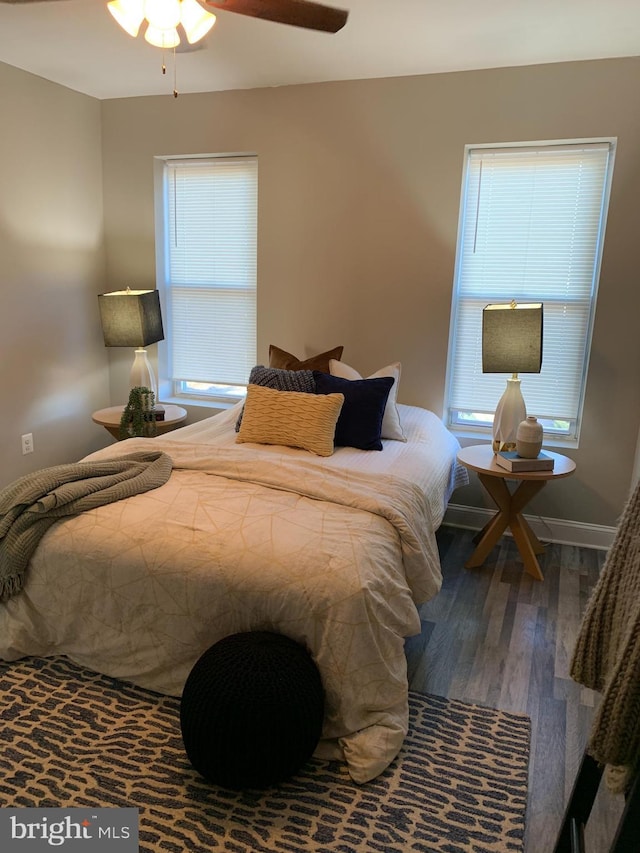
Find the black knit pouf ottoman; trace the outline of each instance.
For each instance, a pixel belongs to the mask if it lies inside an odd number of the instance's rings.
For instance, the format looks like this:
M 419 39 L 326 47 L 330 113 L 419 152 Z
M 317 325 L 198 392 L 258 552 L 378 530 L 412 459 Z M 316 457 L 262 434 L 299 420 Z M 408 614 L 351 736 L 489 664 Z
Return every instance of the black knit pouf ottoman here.
M 255 631 L 231 635 L 213 645 L 198 660 L 188 676 L 181 699 L 180 718 L 183 741 L 188 758 L 195 769 L 210 782 L 232 789 L 263 788 L 274 785 L 296 773 L 311 756 L 321 736 L 324 711 L 324 693 L 320 676 L 314 661 L 302 645 L 283 635 L 270 632 Z

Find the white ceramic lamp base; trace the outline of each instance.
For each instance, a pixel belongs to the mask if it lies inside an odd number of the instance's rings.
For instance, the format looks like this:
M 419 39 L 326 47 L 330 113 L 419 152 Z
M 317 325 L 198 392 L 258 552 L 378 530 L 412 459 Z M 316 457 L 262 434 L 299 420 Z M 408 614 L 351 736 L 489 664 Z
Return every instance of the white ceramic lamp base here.
M 526 417 L 526 406 L 521 391 L 519 378 L 509 378 L 507 382 L 506 389 L 496 408 L 493 425 L 493 450 L 497 452 L 503 450 L 516 450 L 516 437 L 518 426 Z
M 147 351 L 143 348 L 137 348 L 135 351 L 135 356 L 130 375 L 130 384 L 131 388 L 138 387 L 147 387 L 153 392 L 155 401 L 157 404 L 157 385 L 152 367 L 147 357 Z

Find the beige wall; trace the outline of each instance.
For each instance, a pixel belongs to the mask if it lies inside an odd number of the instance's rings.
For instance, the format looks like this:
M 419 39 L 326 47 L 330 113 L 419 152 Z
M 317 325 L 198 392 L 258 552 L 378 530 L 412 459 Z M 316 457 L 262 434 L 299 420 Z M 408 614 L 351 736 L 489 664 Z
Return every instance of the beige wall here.
M 0 428 L 0 487 L 31 470 L 73 460 L 105 443 L 102 429 L 91 422 L 91 412 L 108 402 L 108 362 L 101 338 L 96 296 L 104 281 L 101 156 L 101 119 L 99 102 L 0 63 L 0 272 L 0 373 L 2 388 Z M 35 452 L 24 457 L 21 452 L 21 434 L 33 432 Z
M 111 100 L 102 104 L 106 238 L 109 286 L 154 284 L 153 155 L 252 151 L 259 155 L 259 292 L 258 357 L 263 361 L 272 342 L 302 357 L 344 343 L 344 359 L 366 374 L 395 359 L 403 363 L 400 400 L 442 412 L 450 308 L 464 144 L 469 143 L 618 136 L 618 147 L 580 448 L 569 452 L 579 465 L 575 476 L 547 487 L 531 507 L 535 514 L 593 524 L 614 525 L 629 493 L 640 414 L 640 336 L 638 332 L 640 248 L 636 213 L 640 189 L 640 110 L 636 109 L 640 58 L 206 94 Z M 453 497 L 456 503 L 485 506 L 487 502 L 476 482 Z M 122 395 L 120 374 L 113 392 Z
M 463 149 L 466 143 L 615 136 L 619 139 L 581 443 L 571 454 L 579 464 L 575 476 L 546 488 L 531 508 L 542 515 L 592 524 L 614 525 L 629 493 L 640 418 L 640 337 L 636 329 L 640 297 L 636 279 L 640 263 L 635 204 L 640 195 L 640 111 L 635 109 L 640 58 L 208 94 L 96 101 L 0 64 L 3 132 L 0 136 L 0 324 L 4 396 L 0 453 L 2 483 L 35 468 L 75 459 L 109 440 L 89 419 L 92 409 L 124 400 L 130 356 L 104 352 L 94 295 L 124 285 L 153 286 L 155 278 L 153 211 L 153 155 L 249 151 L 259 155 L 259 360 L 266 360 L 269 342 L 302 356 L 344 343 L 344 359 L 366 373 L 396 359 L 403 362 L 400 400 L 442 412 L 442 407 Z M 487 504 L 476 483 L 453 496 L 456 503 Z M 20 452 L 20 434 L 33 431 L 37 453 L 23 458 Z

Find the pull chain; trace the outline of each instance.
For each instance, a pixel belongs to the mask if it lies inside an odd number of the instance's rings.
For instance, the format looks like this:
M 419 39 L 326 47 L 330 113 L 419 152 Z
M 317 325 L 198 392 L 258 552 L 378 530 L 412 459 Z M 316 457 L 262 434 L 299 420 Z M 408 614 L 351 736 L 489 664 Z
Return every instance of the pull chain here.
M 173 51 L 173 94 L 174 98 L 178 98 L 177 83 L 177 68 L 176 51 L 174 46 Z M 162 52 L 162 74 L 165 75 L 167 71 L 165 59 L 165 50 L 163 47 Z
M 177 70 L 176 49 L 174 45 L 173 50 L 173 94 L 174 98 L 178 98 L 177 83 Z M 165 59 L 166 51 L 164 44 L 164 33 L 163 35 L 162 58 L 162 74 L 165 75 L 167 71 Z
M 174 98 L 178 98 L 177 83 L 177 70 L 176 49 L 174 45 L 173 52 L 173 59 L 174 81 L 174 85 L 173 94 Z

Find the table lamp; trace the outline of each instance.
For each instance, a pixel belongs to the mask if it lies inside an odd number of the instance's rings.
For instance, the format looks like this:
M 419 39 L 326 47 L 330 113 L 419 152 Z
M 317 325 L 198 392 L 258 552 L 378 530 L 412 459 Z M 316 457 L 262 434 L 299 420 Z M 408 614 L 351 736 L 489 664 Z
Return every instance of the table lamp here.
M 157 403 L 157 384 L 153 370 L 148 360 L 145 347 L 164 339 L 159 294 L 157 290 L 127 290 L 109 292 L 98 296 L 105 347 L 135 347 L 135 355 L 130 374 L 131 387 L 148 387 L 154 394 Z
M 507 304 L 489 304 L 483 309 L 482 322 L 482 373 L 512 373 L 511 379 L 507 379 L 506 389 L 496 408 L 493 424 L 493 449 L 497 452 L 501 450 L 514 450 L 516 446 L 516 434 L 518 426 L 526 417 L 526 407 L 521 391 L 518 373 L 540 373 L 542 364 L 543 318 L 543 303 L 517 303 L 513 301 Z

